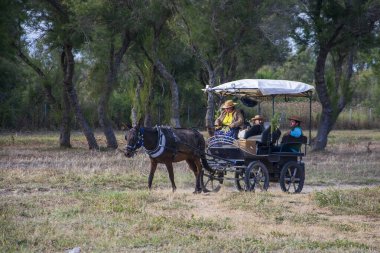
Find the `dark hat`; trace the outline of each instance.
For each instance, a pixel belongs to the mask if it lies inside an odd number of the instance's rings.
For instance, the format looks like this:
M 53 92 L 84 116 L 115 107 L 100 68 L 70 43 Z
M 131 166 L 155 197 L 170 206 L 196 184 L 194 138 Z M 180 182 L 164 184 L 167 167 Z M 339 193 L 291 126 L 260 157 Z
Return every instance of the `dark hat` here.
M 292 116 L 287 119 L 292 120 L 299 122 L 302 122 L 300 118 L 300 117 L 294 115 Z

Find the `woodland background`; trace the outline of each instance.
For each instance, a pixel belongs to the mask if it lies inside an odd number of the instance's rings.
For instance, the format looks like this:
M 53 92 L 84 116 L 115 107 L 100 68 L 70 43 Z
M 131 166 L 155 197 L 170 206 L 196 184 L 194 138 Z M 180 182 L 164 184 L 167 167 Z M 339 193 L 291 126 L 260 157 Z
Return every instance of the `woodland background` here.
M 313 128 L 318 129 L 313 148 L 322 149 L 326 146 L 328 133 L 334 129 L 379 128 L 380 100 L 380 57 L 379 38 L 380 2 L 376 0 L 366 1 L 302 1 L 242 0 L 238 1 L 152 0 L 95 0 L 91 1 L 71 0 L 0 0 L 0 127 L 3 131 L 60 130 L 60 147 L 71 147 L 70 132 L 75 129 L 82 129 L 91 150 L 99 148 L 92 129 L 102 129 L 106 138 L 107 147 L 114 148 L 119 146 L 113 130 L 121 128 L 123 123 L 135 123 L 139 118 L 143 118 L 145 127 L 163 124 L 179 127 L 196 127 L 202 130 L 211 125 L 221 101 L 201 92 L 206 85 L 213 86 L 232 80 L 247 78 L 290 79 L 304 82 L 317 86 L 313 102 Z M 308 105 L 296 100 L 278 107 L 284 118 L 290 114 L 307 115 Z M 261 107 L 264 116 L 271 117 L 269 106 L 263 103 Z M 244 108 L 250 117 L 257 113 L 257 109 Z

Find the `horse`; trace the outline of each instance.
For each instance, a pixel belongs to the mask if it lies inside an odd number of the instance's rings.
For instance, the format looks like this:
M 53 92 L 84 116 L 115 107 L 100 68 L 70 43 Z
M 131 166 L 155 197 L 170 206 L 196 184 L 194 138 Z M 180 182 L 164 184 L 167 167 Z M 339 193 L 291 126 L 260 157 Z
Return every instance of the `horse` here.
M 193 172 L 196 180 L 194 193 L 201 193 L 203 188 L 201 184 L 202 166 L 208 163 L 205 159 L 205 140 L 201 133 L 193 129 L 177 128 L 173 128 L 157 126 L 153 128 L 149 127 L 140 127 L 138 123 L 135 127 L 126 129 L 125 140 L 128 142 L 124 149 L 125 156 L 129 158 L 134 156 L 134 155 L 139 148 L 143 147 L 150 158 L 150 172 L 148 180 L 148 188 L 151 189 L 155 171 L 158 163 L 165 164 L 168 172 L 172 187 L 173 192 L 177 189 L 174 180 L 173 163 L 179 162 L 185 160 L 190 168 Z

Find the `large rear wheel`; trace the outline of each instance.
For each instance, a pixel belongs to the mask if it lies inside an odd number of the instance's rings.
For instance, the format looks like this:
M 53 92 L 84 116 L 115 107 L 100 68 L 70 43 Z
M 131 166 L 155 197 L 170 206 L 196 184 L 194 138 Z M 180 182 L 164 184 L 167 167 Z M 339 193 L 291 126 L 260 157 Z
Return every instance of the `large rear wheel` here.
M 246 191 L 255 191 L 253 190 L 258 189 L 261 191 L 265 191 L 268 189 L 269 185 L 269 174 L 267 168 L 263 162 L 259 161 L 255 161 L 250 163 L 246 169 L 245 174 L 245 185 Z
M 244 191 L 246 190 L 245 179 L 245 170 L 241 169 L 237 169 L 235 172 L 235 186 L 238 191 Z
M 282 191 L 292 193 L 299 193 L 302 191 L 304 183 L 305 177 L 305 172 L 304 167 L 300 164 L 294 161 L 289 161 L 291 162 L 288 162 L 282 167 L 280 177 L 280 186 L 282 190 Z

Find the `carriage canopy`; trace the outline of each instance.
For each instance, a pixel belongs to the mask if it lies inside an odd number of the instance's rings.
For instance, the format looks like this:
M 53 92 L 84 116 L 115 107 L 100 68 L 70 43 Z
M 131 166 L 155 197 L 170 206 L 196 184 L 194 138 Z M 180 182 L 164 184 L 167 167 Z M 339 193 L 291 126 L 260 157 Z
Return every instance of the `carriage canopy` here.
M 296 97 L 310 97 L 314 88 L 313 86 L 300 82 L 295 81 L 281 80 L 259 79 L 243 79 L 225 83 L 211 88 L 207 86 L 205 90 L 206 92 L 210 92 L 224 96 L 229 95 L 240 97 L 248 96 L 249 97 L 261 98 L 277 96 Z

